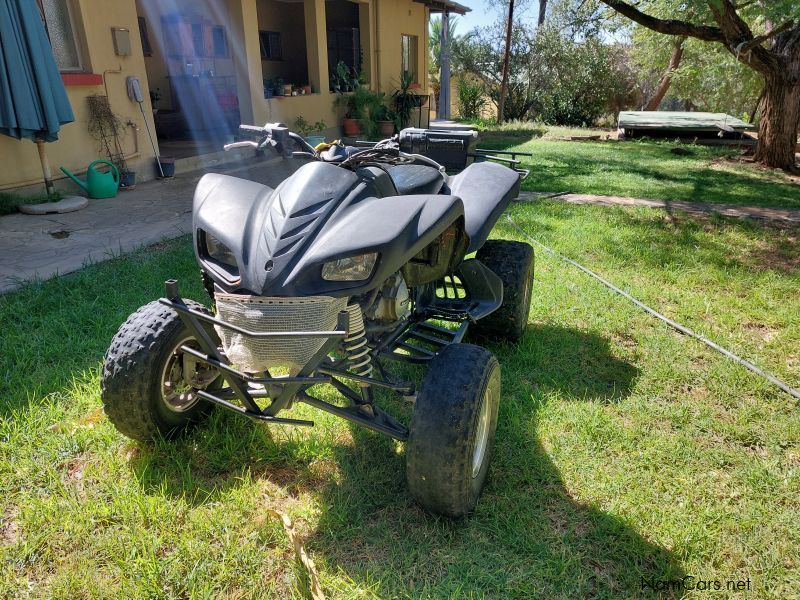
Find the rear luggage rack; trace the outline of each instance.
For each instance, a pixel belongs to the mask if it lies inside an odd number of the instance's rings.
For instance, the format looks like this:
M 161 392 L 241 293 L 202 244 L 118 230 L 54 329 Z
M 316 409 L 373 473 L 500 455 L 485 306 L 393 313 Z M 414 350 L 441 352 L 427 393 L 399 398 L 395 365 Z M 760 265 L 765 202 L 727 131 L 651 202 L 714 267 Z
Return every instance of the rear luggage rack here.
M 530 174 L 530 170 L 520 167 L 521 161 L 517 159 L 517 156 L 533 157 L 532 153 L 512 151 L 506 151 L 477 148 L 474 152 L 469 154 L 469 157 L 474 159 L 477 163 L 489 160 L 504 164 L 521 175 L 521 179 L 525 179 Z

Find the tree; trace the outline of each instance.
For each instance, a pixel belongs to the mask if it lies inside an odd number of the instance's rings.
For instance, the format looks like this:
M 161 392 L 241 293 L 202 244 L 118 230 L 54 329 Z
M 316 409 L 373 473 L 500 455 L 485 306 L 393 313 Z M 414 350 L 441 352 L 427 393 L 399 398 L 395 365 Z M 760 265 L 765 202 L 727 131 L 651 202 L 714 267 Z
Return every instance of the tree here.
M 800 5 L 794 0 L 689 0 L 678 3 L 667 0 L 642 0 L 635 6 L 623 0 L 599 0 L 614 10 L 642 26 L 662 34 L 688 37 L 720 44 L 739 61 L 760 74 L 764 80 L 764 94 L 761 103 L 761 116 L 755 160 L 769 167 L 794 170 L 798 127 L 800 123 L 800 23 L 795 21 L 800 15 Z M 668 13 L 664 17 L 654 16 L 659 13 Z
M 539 9 L 537 23 L 538 26 L 542 26 L 545 22 L 547 9 L 548 0 L 539 0 Z
M 653 111 L 657 110 L 667 93 L 671 85 L 673 75 L 679 66 L 684 52 L 684 44 L 686 40 L 686 36 L 680 36 L 675 39 L 673 50 L 665 73 L 654 93 L 644 106 L 644 111 Z
M 670 73 L 671 84 L 665 99 L 672 110 L 679 110 L 678 103 L 689 102 L 699 110 L 727 113 L 744 119 L 752 111 L 764 86 L 763 77 L 757 72 L 738 61 L 720 45 L 712 44 L 692 38 L 687 38 L 682 45 L 683 50 L 680 65 Z M 665 73 L 665 66 L 670 60 L 677 37 L 663 35 L 643 27 L 636 27 L 632 33 L 632 53 L 639 82 L 646 98 L 652 98 Z
M 556 27 L 544 26 L 532 33 L 517 23 L 512 30 L 508 92 L 503 112 L 504 120 L 533 118 L 552 124 L 577 125 L 592 124 L 611 110 L 619 110 L 621 104 L 627 104 L 632 85 L 627 55 L 619 45 L 608 44 L 594 38 L 578 41 L 561 33 Z M 502 63 L 505 33 L 503 20 L 499 20 L 493 26 L 476 29 L 464 36 L 454 45 L 453 58 L 459 69 L 480 80 L 492 101 L 498 105 L 502 78 Z
M 490 98 L 496 106 L 499 102 L 502 73 L 503 54 L 505 42 L 505 19 L 500 19 L 492 25 L 475 29 L 455 40 L 453 44 L 453 64 L 455 69 L 471 74 L 482 82 Z M 512 30 L 511 50 L 509 54 L 508 89 L 503 112 L 504 120 L 525 119 L 532 104 L 533 86 L 531 72 L 537 59 L 532 50 L 531 38 L 523 27 L 515 25 Z

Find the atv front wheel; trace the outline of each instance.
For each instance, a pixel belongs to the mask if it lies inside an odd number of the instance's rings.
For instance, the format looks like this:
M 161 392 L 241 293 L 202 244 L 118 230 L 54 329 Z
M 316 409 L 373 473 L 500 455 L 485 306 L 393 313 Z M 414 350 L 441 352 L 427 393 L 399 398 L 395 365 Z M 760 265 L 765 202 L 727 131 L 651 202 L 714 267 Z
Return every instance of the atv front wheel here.
M 427 510 L 450 517 L 460 517 L 474 510 L 487 478 L 492 445 L 496 427 L 501 388 L 499 363 L 491 352 L 479 346 L 468 344 L 454 344 L 444 348 L 439 355 L 432 359 L 417 396 L 407 446 L 406 471 L 408 486 L 413 497 Z
M 218 388 L 222 381 L 217 370 L 200 362 L 181 350 L 183 345 L 200 350 L 199 345 L 174 310 L 155 301 L 142 307 L 128 318 L 115 335 L 105 357 L 101 382 L 102 398 L 106 415 L 120 432 L 133 439 L 147 441 L 163 436 L 168 438 L 177 437 L 207 417 L 213 405 L 202 400 L 196 390 Z M 191 308 L 209 314 L 208 309 L 196 302 L 187 300 L 186 304 Z M 212 340 L 218 341 L 214 331 L 209 330 Z
M 503 285 L 503 302 L 499 308 L 473 325 L 471 329 L 477 336 L 515 341 L 522 337 L 528 321 L 534 272 L 534 250 L 528 243 L 503 240 L 488 240 L 476 255 L 477 259 L 502 279 Z

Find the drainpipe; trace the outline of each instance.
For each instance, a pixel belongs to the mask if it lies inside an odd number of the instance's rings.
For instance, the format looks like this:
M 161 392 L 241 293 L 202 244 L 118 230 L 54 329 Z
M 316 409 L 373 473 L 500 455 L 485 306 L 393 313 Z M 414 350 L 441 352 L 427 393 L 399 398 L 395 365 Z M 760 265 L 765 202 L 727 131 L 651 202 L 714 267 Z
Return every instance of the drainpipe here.
M 379 25 L 380 21 L 379 16 L 379 10 L 380 0 L 374 0 L 375 11 L 374 9 L 375 17 L 375 38 L 376 74 L 377 84 L 376 91 L 378 92 L 382 91 L 381 68 L 381 55 L 380 44 L 381 36 L 379 30 Z

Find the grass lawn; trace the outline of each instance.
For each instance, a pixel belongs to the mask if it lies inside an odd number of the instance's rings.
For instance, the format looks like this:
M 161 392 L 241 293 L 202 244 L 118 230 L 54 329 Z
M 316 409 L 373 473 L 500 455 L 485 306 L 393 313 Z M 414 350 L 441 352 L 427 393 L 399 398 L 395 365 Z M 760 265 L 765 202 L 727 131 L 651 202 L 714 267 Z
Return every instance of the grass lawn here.
M 684 145 L 671 141 L 572 142 L 546 139 L 550 136 L 578 135 L 582 131 L 527 124 L 511 124 L 503 129 L 487 129 L 480 133 L 479 147 L 498 149 L 512 149 L 533 153 L 524 166 L 530 169 L 530 175 L 523 183 L 523 190 L 547 192 L 568 192 L 658 199 L 800 208 L 800 179 L 790 177 L 779 171 L 768 170 L 730 160 L 734 154 L 733 150 L 716 147 Z M 690 155 L 677 155 L 671 151 L 679 146 L 688 151 Z M 582 130 L 585 135 L 602 131 Z
M 304 597 L 306 585 L 283 529 L 265 510 L 272 507 L 291 515 L 319 569 L 324 591 L 332 598 L 603 598 L 656 596 L 643 582 L 692 575 L 696 580 L 749 580 L 749 597 L 790 598 L 800 590 L 800 417 L 796 402 L 744 369 L 672 331 L 575 270 L 539 252 L 529 330 L 518 346 L 493 345 L 503 368 L 503 396 L 490 482 L 473 518 L 456 524 L 428 516 L 411 502 L 404 485 L 402 445 L 304 407 L 292 411 L 316 419 L 316 429 L 270 427 L 219 411 L 192 436 L 178 443 L 142 447 L 120 436 L 102 415 L 97 370 L 111 336 L 130 312 L 161 294 L 164 278 L 179 277 L 185 296 L 204 300 L 188 239 L 181 239 L 0 297 L 0 473 L 0 597 L 111 597 L 228 598 Z M 514 220 L 532 235 L 603 274 L 658 309 L 752 359 L 797 387 L 800 383 L 800 249 L 796 231 L 730 220 L 669 217 L 656 210 L 565 205 L 550 201 L 513 207 Z M 390 409 L 407 416 L 409 405 L 385 399 Z M 502 221 L 495 235 L 512 238 L 516 233 Z

